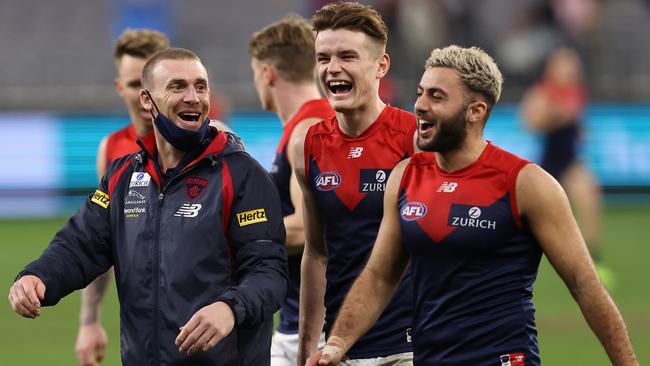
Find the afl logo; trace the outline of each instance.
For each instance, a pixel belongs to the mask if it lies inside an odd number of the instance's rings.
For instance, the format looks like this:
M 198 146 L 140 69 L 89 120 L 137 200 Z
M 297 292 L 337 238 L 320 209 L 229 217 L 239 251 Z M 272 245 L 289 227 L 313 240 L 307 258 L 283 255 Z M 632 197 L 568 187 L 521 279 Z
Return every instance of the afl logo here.
M 423 217 L 426 213 L 427 209 L 423 203 L 417 202 L 406 202 L 400 210 L 400 215 L 403 220 L 407 221 L 411 221 L 418 220 Z
M 320 191 L 329 191 L 337 188 L 341 184 L 341 179 L 340 175 L 336 172 L 322 172 L 314 179 L 315 187 Z

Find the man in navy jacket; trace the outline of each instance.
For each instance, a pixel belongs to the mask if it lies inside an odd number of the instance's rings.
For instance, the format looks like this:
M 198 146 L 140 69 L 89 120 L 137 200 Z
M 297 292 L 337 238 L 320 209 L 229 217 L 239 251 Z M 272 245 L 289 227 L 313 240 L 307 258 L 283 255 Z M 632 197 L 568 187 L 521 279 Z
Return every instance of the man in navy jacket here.
M 269 363 L 269 352 L 274 313 L 284 299 L 287 285 L 286 270 L 285 236 L 279 199 L 270 177 L 258 163 L 245 152 L 235 137 L 208 126 L 209 98 L 208 76 L 205 68 L 197 56 L 187 50 L 172 48 L 153 55 L 144 67 L 141 103 L 154 116 L 154 134 L 139 141 L 142 150 L 112 163 L 97 189 L 80 209 L 56 235 L 41 257 L 21 271 L 10 291 L 9 299 L 13 309 L 23 316 L 33 318 L 40 315 L 40 306 L 53 305 L 73 290 L 82 288 L 114 264 L 121 309 L 121 348 L 123 365 L 191 364 L 196 365 L 264 365 Z

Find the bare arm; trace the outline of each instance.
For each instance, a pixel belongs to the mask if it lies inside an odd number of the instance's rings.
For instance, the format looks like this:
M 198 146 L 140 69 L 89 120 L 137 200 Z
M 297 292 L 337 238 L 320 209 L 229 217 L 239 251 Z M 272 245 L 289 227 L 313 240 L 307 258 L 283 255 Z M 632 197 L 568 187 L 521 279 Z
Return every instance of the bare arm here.
M 98 148 L 96 160 L 96 171 L 99 182 L 106 172 L 106 152 L 108 139 L 108 135 L 101 140 Z
M 388 180 L 384 197 L 384 213 L 377 237 L 371 255 L 367 264 L 352 286 L 340 310 L 326 346 L 318 364 L 323 365 L 339 365 L 340 357 L 366 332 L 372 327 L 388 304 L 398 286 L 409 261 L 408 254 L 402 244 L 398 203 L 399 186 L 404 170 L 410 159 L 406 159 L 398 164 L 393 170 Z M 311 361 L 317 361 L 315 356 Z
M 286 242 L 287 254 L 290 256 L 302 253 L 304 247 L 305 239 L 303 216 L 303 201 L 301 189 L 298 181 L 294 172 L 292 171 L 290 182 L 290 195 L 292 204 L 295 210 L 293 214 L 284 217 L 284 221 L 286 232 Z M 309 127 L 321 120 L 318 118 L 310 118 L 299 122 L 292 133 L 288 150 L 288 160 L 292 170 L 295 169 L 294 160 L 294 154 L 291 153 L 292 143 L 299 143 L 294 140 L 294 136 L 298 139 L 304 139 L 304 136 Z
M 529 225 L 548 259 L 567 286 L 570 292 L 578 304 L 587 322 L 604 347 L 613 365 L 638 365 L 624 321 L 618 309 L 600 280 L 574 218 L 567 198 L 560 185 L 537 165 L 529 164 L 521 170 L 517 179 L 516 187 L 517 203 L 520 213 Z
M 304 166 L 304 140 L 307 129 L 299 131 L 294 131 L 289 149 L 294 165 L 294 172 L 302 190 L 305 243 L 301 269 L 300 307 L 299 312 L 299 344 L 297 360 L 297 365 L 303 365 L 310 354 L 316 351 L 317 343 L 323 328 L 325 312 L 324 300 L 326 283 L 327 251 L 326 244 L 324 240 L 324 231 L 313 196 L 307 183 Z
M 108 341 L 107 335 L 100 322 L 101 304 L 112 277 L 112 269 L 98 277 L 85 288 L 82 291 L 80 313 L 80 325 L 75 346 L 75 351 L 79 364 L 83 366 L 88 365 L 93 365 L 103 360 Z M 96 170 L 99 181 L 106 174 L 106 153 L 108 137 L 104 137 L 100 143 L 97 154 L 96 163 Z

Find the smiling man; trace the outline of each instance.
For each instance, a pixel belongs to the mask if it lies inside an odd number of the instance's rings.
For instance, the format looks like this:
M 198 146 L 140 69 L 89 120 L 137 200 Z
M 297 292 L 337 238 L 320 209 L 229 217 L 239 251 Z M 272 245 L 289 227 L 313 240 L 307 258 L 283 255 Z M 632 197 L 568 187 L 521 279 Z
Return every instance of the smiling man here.
M 564 193 L 558 183 L 541 168 L 484 140 L 483 132 L 491 111 L 501 95 L 502 75 L 493 59 L 479 48 L 449 47 L 432 51 L 419 85 L 415 109 L 419 124 L 417 145 L 423 151 L 401 162 L 395 167 L 387 183 L 383 218 L 372 254 L 363 272 L 354 284 L 342 307 L 322 355 L 315 354 L 308 365 L 338 365 L 342 357 L 373 324 L 394 293 L 402 276 L 411 272 L 413 279 L 413 332 L 415 365 L 534 366 L 541 365 L 532 299 L 533 287 L 542 254 L 546 256 L 565 283 L 579 305 L 583 315 L 602 343 L 613 365 L 638 365 L 621 315 L 599 279 Z
M 25 317 L 33 318 L 41 314 L 41 305 L 53 305 L 72 291 L 83 287 L 114 264 L 120 303 L 122 362 L 126 365 L 262 365 L 269 364 L 273 317 L 285 296 L 287 287 L 285 237 L 279 198 L 271 178 L 258 163 L 243 150 L 235 137 L 209 126 L 208 114 L 210 103 L 207 71 L 196 55 L 184 49 L 173 48 L 154 54 L 144 66 L 140 99 L 143 106 L 154 118 L 154 133 L 140 140 L 141 151 L 116 160 L 110 165 L 97 190 L 57 234 L 41 257 L 27 266 L 18 276 L 10 291 L 9 300 L 14 310 Z
M 145 136 L 153 131 L 151 114 L 140 104 L 140 97 L 142 70 L 148 58 L 158 51 L 169 48 L 170 42 L 166 35 L 158 31 L 147 29 L 127 29 L 117 39 L 114 46 L 113 56 L 117 72 L 117 76 L 114 81 L 116 91 L 126 106 L 131 122 L 128 126 L 112 133 L 104 138 L 100 143 L 97 154 L 96 165 L 97 176 L 100 180 L 104 176 L 107 166 L 114 160 L 122 156 L 136 152 L 140 149 L 137 143 L 138 138 Z M 106 333 L 100 322 L 100 310 L 102 301 L 112 275 L 110 270 L 94 281 L 82 291 L 80 314 L 80 324 L 75 349 L 78 361 L 81 366 L 91 366 L 103 360 L 108 340 Z
M 312 21 L 317 34 L 315 42 L 318 78 L 323 91 L 335 111 L 335 116 L 311 126 L 306 132 L 294 133 L 293 154 L 294 168 L 303 193 L 305 242 L 301 273 L 302 279 L 300 294 L 300 340 L 298 364 L 302 365 L 307 357 L 315 351 L 321 330 L 329 331 L 345 295 L 361 270 L 371 250 L 381 220 L 383 193 L 387 176 L 400 160 L 411 155 L 414 149 L 413 139 L 416 126 L 414 115 L 385 104 L 379 97 L 379 83 L 389 70 L 390 58 L 385 51 L 387 39 L 386 25 L 375 10 L 357 3 L 339 2 L 324 7 L 315 14 Z M 411 321 L 411 276 L 405 276 L 394 299 L 375 325 L 348 353 L 352 363 L 379 365 L 410 364 L 412 359 L 410 331 Z

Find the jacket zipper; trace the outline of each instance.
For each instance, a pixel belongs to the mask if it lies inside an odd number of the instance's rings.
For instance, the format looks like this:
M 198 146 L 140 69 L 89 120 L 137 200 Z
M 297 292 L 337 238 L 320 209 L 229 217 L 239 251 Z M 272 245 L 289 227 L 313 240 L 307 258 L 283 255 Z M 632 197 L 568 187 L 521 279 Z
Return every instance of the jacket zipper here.
M 153 338 L 155 350 L 154 354 L 155 366 L 160 364 L 159 330 L 160 318 L 159 299 L 160 255 L 160 232 L 162 217 L 162 209 L 164 202 L 165 194 L 166 190 L 174 181 L 183 176 L 200 164 L 200 161 L 191 166 L 188 166 L 176 175 L 170 178 L 164 186 L 162 187 L 158 197 L 156 224 L 156 228 L 154 240 L 154 282 L 154 331 Z

